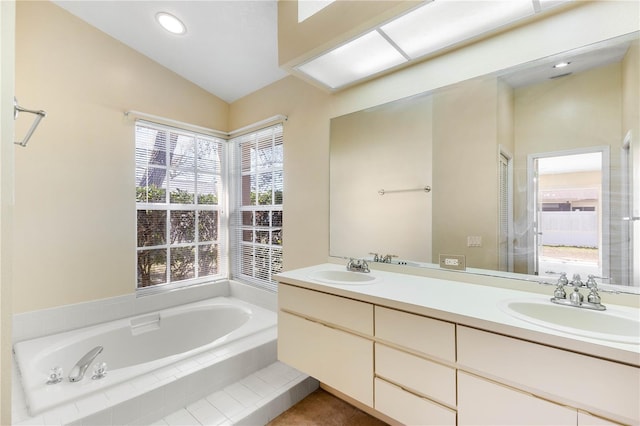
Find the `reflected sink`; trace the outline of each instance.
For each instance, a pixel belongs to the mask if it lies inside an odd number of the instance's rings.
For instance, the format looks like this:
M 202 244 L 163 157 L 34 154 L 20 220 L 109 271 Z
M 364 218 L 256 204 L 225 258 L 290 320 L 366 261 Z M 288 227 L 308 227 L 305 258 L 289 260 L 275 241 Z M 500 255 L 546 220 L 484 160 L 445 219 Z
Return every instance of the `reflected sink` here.
M 310 279 L 326 283 L 344 285 L 360 285 L 371 284 L 379 280 L 377 278 L 369 273 L 348 271 L 346 270 L 324 270 L 312 272 L 309 276 Z
M 505 301 L 500 304 L 500 308 L 505 312 L 514 317 L 537 325 L 571 334 L 603 340 L 623 343 L 640 344 L 640 318 L 633 314 L 609 309 L 605 311 L 596 311 L 568 306 L 557 305 L 545 300 L 525 300 L 521 299 Z

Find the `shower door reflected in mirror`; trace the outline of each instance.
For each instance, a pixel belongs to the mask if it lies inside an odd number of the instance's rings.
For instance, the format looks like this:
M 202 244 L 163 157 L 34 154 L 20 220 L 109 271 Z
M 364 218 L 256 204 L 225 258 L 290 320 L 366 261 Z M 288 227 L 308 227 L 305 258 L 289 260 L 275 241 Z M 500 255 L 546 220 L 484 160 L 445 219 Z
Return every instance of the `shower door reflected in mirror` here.
M 529 163 L 532 173 L 531 210 L 534 214 L 532 240 L 533 253 L 530 263 L 530 273 L 537 275 L 558 275 L 564 271 L 571 280 L 572 274 L 578 274 L 584 279 L 591 274 L 597 277 L 608 277 L 610 273 L 607 257 L 602 254 L 608 252 L 609 240 L 608 226 L 603 223 L 608 216 L 609 206 L 609 198 L 605 189 L 608 185 L 608 149 L 605 147 L 592 150 L 584 150 L 531 154 Z

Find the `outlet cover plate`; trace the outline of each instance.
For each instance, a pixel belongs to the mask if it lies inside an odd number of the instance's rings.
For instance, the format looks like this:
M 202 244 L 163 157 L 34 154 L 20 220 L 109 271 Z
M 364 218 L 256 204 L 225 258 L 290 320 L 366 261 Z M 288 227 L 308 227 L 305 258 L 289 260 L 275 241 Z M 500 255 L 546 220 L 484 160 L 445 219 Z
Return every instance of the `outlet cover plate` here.
M 440 267 L 445 269 L 460 270 L 465 271 L 466 267 L 465 255 L 455 255 L 439 254 L 439 263 Z

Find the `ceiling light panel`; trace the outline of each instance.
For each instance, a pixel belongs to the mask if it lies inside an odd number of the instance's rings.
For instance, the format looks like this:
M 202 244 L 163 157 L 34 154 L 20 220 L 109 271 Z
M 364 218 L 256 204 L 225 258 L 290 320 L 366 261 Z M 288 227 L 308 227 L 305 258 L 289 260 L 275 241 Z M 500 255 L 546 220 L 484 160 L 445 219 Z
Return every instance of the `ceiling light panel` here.
M 420 57 L 495 29 L 535 13 L 532 0 L 435 0 L 381 27 L 382 31 L 394 42 L 412 59 Z
M 380 34 L 376 31 L 372 31 L 350 42 L 320 56 L 296 68 L 297 69 L 329 87 L 335 89 L 394 67 L 408 60 L 399 52 Z

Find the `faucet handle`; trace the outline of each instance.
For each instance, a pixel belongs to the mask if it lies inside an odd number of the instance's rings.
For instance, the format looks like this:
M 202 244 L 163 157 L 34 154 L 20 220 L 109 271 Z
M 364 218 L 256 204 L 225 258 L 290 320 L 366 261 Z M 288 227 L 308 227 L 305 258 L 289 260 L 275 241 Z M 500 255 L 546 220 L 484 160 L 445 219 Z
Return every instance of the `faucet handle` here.
M 399 256 L 397 255 L 396 255 L 389 254 L 385 255 L 382 261 L 382 262 L 387 263 L 391 263 L 392 258 L 396 258 Z
M 595 276 L 591 274 L 590 274 L 585 284 L 587 288 L 592 289 L 596 289 L 597 291 L 597 283 L 595 280 Z
M 584 284 L 581 280 L 581 279 L 580 275 L 576 273 L 576 274 L 573 275 L 573 278 L 570 284 L 575 287 L 583 287 L 584 285 Z
M 379 254 L 374 252 L 371 252 L 368 254 L 373 256 L 373 261 L 375 262 L 379 262 L 380 260 L 380 256 Z
M 557 282 L 558 286 L 564 286 L 569 284 L 569 283 L 566 272 L 561 272 Z

